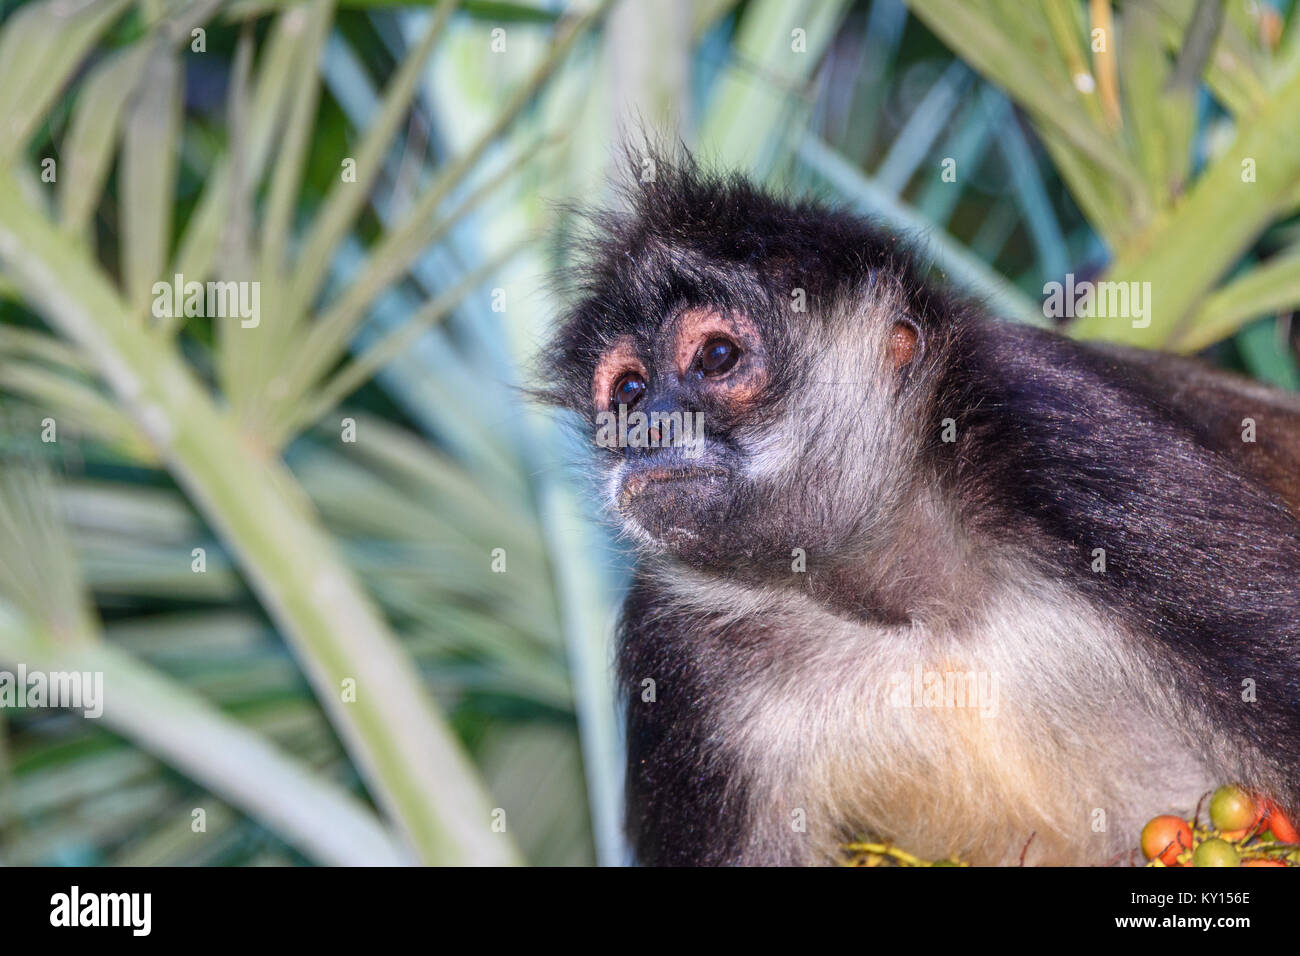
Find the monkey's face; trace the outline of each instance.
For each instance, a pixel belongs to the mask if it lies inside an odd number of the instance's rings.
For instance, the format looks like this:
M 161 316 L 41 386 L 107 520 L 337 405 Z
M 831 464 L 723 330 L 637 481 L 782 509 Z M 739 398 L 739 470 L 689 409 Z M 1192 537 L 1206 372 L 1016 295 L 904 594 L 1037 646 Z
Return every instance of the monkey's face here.
M 609 338 L 591 372 L 591 403 L 607 501 L 631 536 L 644 545 L 705 569 L 785 572 L 793 547 L 823 555 L 852 545 L 883 501 L 872 480 L 888 471 L 871 465 L 881 457 L 892 413 L 898 369 L 912 360 L 918 342 L 912 325 L 876 321 L 857 313 L 839 322 L 804 313 L 789 317 L 698 303 L 668 310 L 663 320 Z M 876 316 L 888 311 L 883 306 L 866 310 Z
M 597 426 L 597 443 L 605 452 L 608 498 L 631 532 L 640 539 L 688 557 L 716 553 L 745 497 L 753 491 L 746 480 L 747 444 L 770 401 L 772 348 L 757 324 L 746 315 L 699 304 L 674 310 L 651 337 L 621 335 L 603 352 L 592 376 L 592 400 Z
M 852 217 L 812 206 L 783 203 L 736 182 L 713 179 L 660 163 L 658 183 L 635 188 L 631 213 L 601 217 L 594 251 L 577 270 L 581 295 L 547 352 L 551 402 L 580 411 L 592 425 L 606 501 L 630 537 L 651 551 L 668 552 L 694 567 L 719 570 L 769 570 L 788 579 L 792 548 L 826 557 L 845 556 L 876 532 L 880 515 L 891 508 L 921 430 L 913 420 L 927 336 L 939 310 L 892 242 Z

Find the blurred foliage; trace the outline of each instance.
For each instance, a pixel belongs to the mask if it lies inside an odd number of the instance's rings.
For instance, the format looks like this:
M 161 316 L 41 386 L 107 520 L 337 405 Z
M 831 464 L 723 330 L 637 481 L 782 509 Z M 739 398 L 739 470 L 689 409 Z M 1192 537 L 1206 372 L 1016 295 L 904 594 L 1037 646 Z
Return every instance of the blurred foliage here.
M 705 159 L 857 209 L 918 240 L 941 272 L 1007 317 L 1042 323 L 1043 284 L 1066 275 L 1153 282 L 1153 323 L 1079 322 L 1076 333 L 1184 349 L 1289 388 L 1299 384 L 1290 314 L 1300 300 L 1300 33 L 1291 3 L 1198 4 L 1189 0 L 996 2 L 814 0 L 398 3 L 375 0 L 44 0 L 0 4 L 0 385 L 6 472 L 32 476 L 0 486 L 0 514 L 41 516 L 0 529 L 0 663 L 103 669 L 110 699 L 102 722 L 61 711 L 0 710 L 0 863 L 284 863 L 407 860 L 568 864 L 625 860 L 618 824 L 621 758 L 607 643 L 626 563 L 600 532 L 567 465 L 582 453 L 559 423 L 521 400 L 518 385 L 559 304 L 546 291 L 566 226 L 558 200 L 601 198 L 618 141 L 645 126 L 674 131 Z M 152 317 L 153 283 L 173 277 L 259 281 L 262 321 Z M 364 706 L 339 705 L 339 680 L 356 677 Z M 42 442 L 45 418 L 57 422 L 58 442 Z M 194 808 L 206 808 L 206 832 L 191 829 Z

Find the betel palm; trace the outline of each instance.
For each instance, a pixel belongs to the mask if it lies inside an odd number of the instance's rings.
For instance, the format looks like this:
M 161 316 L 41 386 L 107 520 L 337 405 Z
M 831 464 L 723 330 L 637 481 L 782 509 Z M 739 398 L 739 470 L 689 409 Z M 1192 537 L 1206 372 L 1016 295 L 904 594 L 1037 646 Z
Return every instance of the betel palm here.
M 331 2 L 296 4 L 273 16 L 259 43 L 252 21 L 239 32 L 227 99 L 227 139 L 216 150 L 184 110 L 186 58 L 202 52 L 219 3 L 49 2 L 26 6 L 7 19 L 1 36 L 0 257 L 11 292 L 45 324 L 3 328 L 4 385 L 67 437 L 75 427 L 108 444 L 114 461 L 165 468 L 206 524 L 196 524 L 175 501 L 142 488 L 134 515 L 147 514 L 154 527 L 122 524 L 107 549 L 103 529 L 132 514 L 129 493 L 90 483 L 68 493 L 67 510 L 101 535 L 87 535 L 84 570 L 98 592 L 112 589 L 112 574 L 93 561 L 130 562 L 132 548 L 165 539 L 173 561 L 211 547 L 219 576 L 222 547 L 287 643 L 378 808 L 379 816 L 311 764 L 331 766 L 318 735 L 275 733 L 266 716 L 240 723 L 182 681 L 171 680 L 116 641 L 106 642 L 80 584 L 84 571 L 57 529 L 48 480 L 15 478 L 5 487 L 5 619 L 0 660 L 59 670 L 102 670 L 107 688 L 104 723 L 265 824 L 308 857 L 326 862 L 507 863 L 519 858 L 510 832 L 493 827 L 495 804 L 423 685 L 414 657 L 430 648 L 401 644 L 355 568 L 374 573 L 391 618 L 395 606 L 418 618 L 414 581 L 389 578 L 380 563 L 345 557 L 310 495 L 338 521 L 372 529 L 384 511 L 357 514 L 339 492 L 363 490 L 392 509 L 425 493 L 481 519 L 472 527 L 543 576 L 548 572 L 537 528 L 509 524 L 510 506 L 485 516 L 483 496 L 426 448 L 412 448 L 381 423 L 350 418 L 360 463 L 320 465 L 336 448 L 302 451 L 297 472 L 286 466 L 283 450 L 491 275 L 518 245 L 507 241 L 473 267 L 442 275 L 441 294 L 358 347 L 356 331 L 417 262 L 537 155 L 523 136 L 507 135 L 592 17 L 560 21 L 549 47 L 470 146 L 445 160 L 425 159 L 403 181 L 405 201 L 367 246 L 355 238 L 381 184 L 389 203 L 407 116 L 456 4 L 440 3 L 387 83 L 360 138 L 334 161 L 341 171 L 313 209 L 302 200 L 305 171 L 316 151 L 322 62 L 335 14 Z M 486 631 L 467 621 L 423 621 L 425 635 L 470 630 L 482 643 L 530 643 L 541 666 L 527 680 L 527 695 L 570 708 L 566 675 L 544 609 L 540 620 Z M 262 321 L 178 316 L 154 308 L 155 284 L 180 275 L 187 282 L 257 283 Z M 196 157 L 203 188 L 185 223 L 179 223 L 177 189 Z M 329 282 L 340 261 L 352 263 L 346 284 Z M 239 634 L 209 616 L 204 622 L 228 640 Z M 105 221 L 115 228 L 116 243 L 98 241 Z M 172 579 L 171 597 L 194 589 Z M 517 573 L 508 588 L 530 592 Z M 192 577 L 209 573 L 196 557 Z M 104 191 L 115 166 L 117 189 Z
M 1250 321 L 1293 308 L 1300 300 L 1300 250 L 1284 231 L 1271 239 L 1268 262 L 1253 267 L 1255 245 L 1266 232 L 1293 217 L 1300 205 L 1300 26 L 1267 3 L 1222 4 L 1189 0 L 1143 0 L 1112 11 L 1111 0 L 1014 5 L 993 2 L 955 3 L 944 0 L 909 0 L 914 12 L 967 62 L 1001 87 L 1024 108 L 1078 205 L 1108 249 L 1107 281 L 1150 283 L 1157 297 L 1150 325 L 1117 323 L 1094 317 L 1075 323 L 1075 334 L 1192 352 L 1237 333 Z M 1267 360 L 1249 337 L 1241 347 L 1283 384 L 1298 385 L 1286 357 Z

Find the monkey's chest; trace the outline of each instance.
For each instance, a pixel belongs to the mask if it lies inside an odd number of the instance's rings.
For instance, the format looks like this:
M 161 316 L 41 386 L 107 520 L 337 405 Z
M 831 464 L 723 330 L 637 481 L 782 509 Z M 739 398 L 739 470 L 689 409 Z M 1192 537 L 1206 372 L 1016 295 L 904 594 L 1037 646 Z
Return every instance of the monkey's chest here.
M 955 855 L 974 863 L 1013 863 L 1033 837 L 1029 862 L 1100 863 L 1126 845 L 1148 807 L 1179 807 L 1198 793 L 1206 778 L 1165 726 L 1129 694 L 1121 675 L 1126 663 L 1107 653 L 1079 653 L 1100 643 L 1083 620 L 1039 614 L 1032 628 L 1015 616 L 989 622 L 986 631 L 956 635 L 870 634 L 857 646 L 840 632 L 792 646 L 779 668 L 766 666 L 726 710 L 726 733 L 746 769 L 759 839 L 784 841 L 788 858 L 812 861 L 832 856 L 847 839 L 882 838 L 929 859 Z M 1144 747 L 1169 755 L 1162 779 L 1151 779 Z

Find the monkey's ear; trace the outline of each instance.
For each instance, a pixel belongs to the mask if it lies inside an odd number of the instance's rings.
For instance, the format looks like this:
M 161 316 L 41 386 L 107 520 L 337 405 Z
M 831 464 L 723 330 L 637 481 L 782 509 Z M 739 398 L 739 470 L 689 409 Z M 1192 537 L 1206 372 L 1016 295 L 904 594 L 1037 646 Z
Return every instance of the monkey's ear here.
M 923 348 L 920 326 L 908 317 L 900 317 L 895 322 L 890 332 L 888 343 L 888 350 L 894 370 L 900 370 L 909 365 L 919 358 Z

